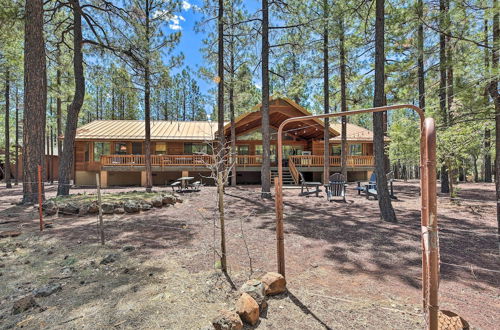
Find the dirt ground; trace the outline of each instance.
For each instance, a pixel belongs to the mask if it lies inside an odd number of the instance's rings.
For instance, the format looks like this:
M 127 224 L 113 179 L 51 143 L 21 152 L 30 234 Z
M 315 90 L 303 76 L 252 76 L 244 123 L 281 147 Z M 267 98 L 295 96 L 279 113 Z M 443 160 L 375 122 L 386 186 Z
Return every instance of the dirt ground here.
M 95 216 L 50 218 L 53 227 L 39 233 L 36 208 L 11 204 L 20 201 L 21 187 L 8 190 L 0 187 L 0 230 L 21 230 L 20 237 L 0 239 L 0 328 L 9 328 L 102 329 L 106 328 L 147 329 L 199 329 L 209 325 L 219 309 L 232 307 L 237 296 L 235 289 L 247 279 L 276 269 L 276 251 L 274 201 L 259 199 L 259 187 L 245 186 L 225 189 L 229 279 L 217 271 L 213 246 L 218 244 L 218 228 L 214 227 L 215 187 L 205 187 L 198 193 L 185 194 L 183 203 L 134 215 L 105 215 L 106 246 L 99 246 Z M 346 204 L 335 201 L 328 203 L 323 193 L 318 197 L 299 197 L 297 189 L 285 189 L 285 244 L 288 293 L 270 299 L 268 312 L 255 327 L 261 329 L 421 329 L 426 326 L 422 312 L 420 229 L 418 182 L 395 182 L 395 190 L 398 200 L 393 203 L 400 223 L 392 224 L 380 221 L 377 202 L 358 195 L 350 184 Z M 498 329 L 500 317 L 500 270 L 493 184 L 468 184 L 459 184 L 459 203 L 440 195 L 438 205 L 439 211 L 441 263 L 440 308 L 458 313 L 476 329 Z M 47 297 L 36 298 L 39 307 L 17 315 L 11 315 L 12 302 L 49 283 L 62 284 L 62 290 Z M 105 265 L 99 263 L 109 253 L 116 254 L 116 261 Z M 48 186 L 46 195 L 55 196 L 56 186 Z M 93 190 L 73 189 L 72 193 L 93 193 Z

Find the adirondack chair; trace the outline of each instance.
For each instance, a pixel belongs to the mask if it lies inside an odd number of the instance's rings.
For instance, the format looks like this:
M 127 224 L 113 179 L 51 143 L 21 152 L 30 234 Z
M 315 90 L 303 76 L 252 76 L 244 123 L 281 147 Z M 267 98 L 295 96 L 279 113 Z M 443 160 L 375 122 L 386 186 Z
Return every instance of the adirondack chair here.
M 378 198 L 376 180 L 376 174 L 377 173 L 373 172 L 368 183 L 363 186 L 361 186 L 361 182 L 356 183 L 359 185 L 355 188 L 358 190 L 358 195 L 362 192 L 364 192 L 366 196 L 367 200 L 371 196 L 375 198 L 376 199 Z M 388 185 L 389 183 L 390 191 L 390 197 L 393 199 L 397 199 L 397 198 L 394 194 L 393 186 L 394 176 L 393 172 L 392 171 L 386 174 Z
M 332 174 L 329 178 L 329 184 L 325 185 L 327 195 L 327 199 L 330 203 L 332 197 L 342 197 L 344 202 L 346 202 L 346 182 L 345 178 L 342 174 L 338 173 L 334 173 L 336 174 Z
M 301 191 L 300 195 L 303 196 L 311 194 L 315 194 L 317 198 L 318 196 L 319 198 L 319 194 L 320 190 L 319 187 L 323 184 L 320 182 L 307 182 L 304 178 L 303 174 L 300 172 L 298 172 L 300 176 L 301 184 Z M 315 188 L 315 190 L 309 192 L 309 188 Z M 303 192 L 305 188 L 306 192 Z
M 361 183 L 363 182 L 359 181 L 357 183 L 357 187 L 355 188 L 358 192 L 358 196 L 359 195 L 363 192 L 364 194 L 365 190 L 365 185 L 362 186 Z M 369 185 L 375 185 L 376 183 L 376 174 L 377 173 L 373 172 L 370 177 L 368 184 Z

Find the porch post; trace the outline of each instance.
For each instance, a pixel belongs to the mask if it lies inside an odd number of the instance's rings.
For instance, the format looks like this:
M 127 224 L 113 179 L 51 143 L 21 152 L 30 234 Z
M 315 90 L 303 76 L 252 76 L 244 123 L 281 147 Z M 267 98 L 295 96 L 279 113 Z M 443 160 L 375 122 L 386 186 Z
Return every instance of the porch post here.
M 142 187 L 146 187 L 147 181 L 147 172 L 145 171 L 141 171 L 141 185 Z
M 107 188 L 108 186 L 108 171 L 101 170 L 100 173 L 100 182 L 101 188 Z

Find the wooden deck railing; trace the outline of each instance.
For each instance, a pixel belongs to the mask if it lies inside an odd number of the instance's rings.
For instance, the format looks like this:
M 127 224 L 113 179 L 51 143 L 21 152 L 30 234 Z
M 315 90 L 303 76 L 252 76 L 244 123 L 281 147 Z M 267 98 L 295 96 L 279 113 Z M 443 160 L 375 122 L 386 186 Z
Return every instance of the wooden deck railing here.
M 324 156 L 312 155 L 303 155 L 299 156 L 289 156 L 289 163 L 293 162 L 296 167 L 320 167 L 324 165 Z M 374 166 L 374 156 L 347 156 L 347 167 L 367 167 Z M 330 166 L 340 167 L 341 163 L 340 156 L 329 156 Z
M 289 170 L 291 174 L 295 184 L 299 184 L 300 179 L 299 178 L 299 173 L 295 165 L 294 161 L 289 161 Z
M 213 156 L 209 155 L 152 155 L 151 160 L 152 166 L 196 166 L 203 167 L 209 164 L 214 164 Z M 101 166 L 145 166 L 145 155 L 103 155 L 101 158 Z M 296 168 L 311 167 L 323 167 L 323 156 L 309 155 L 303 155 L 301 156 L 289 156 L 289 166 L 293 172 Z M 259 167 L 262 163 L 262 155 L 236 155 L 236 165 L 239 167 Z M 347 167 L 365 167 L 374 166 L 374 156 L 347 156 Z M 340 167 L 340 156 L 330 156 L 330 166 Z
M 213 157 L 209 155 L 151 155 L 151 162 L 152 166 L 198 166 L 202 167 L 214 163 Z M 101 165 L 106 166 L 145 166 L 145 155 L 103 155 L 101 158 Z
M 246 167 L 251 167 L 260 166 L 262 163 L 262 155 L 237 155 L 236 158 L 236 164 L 237 166 Z

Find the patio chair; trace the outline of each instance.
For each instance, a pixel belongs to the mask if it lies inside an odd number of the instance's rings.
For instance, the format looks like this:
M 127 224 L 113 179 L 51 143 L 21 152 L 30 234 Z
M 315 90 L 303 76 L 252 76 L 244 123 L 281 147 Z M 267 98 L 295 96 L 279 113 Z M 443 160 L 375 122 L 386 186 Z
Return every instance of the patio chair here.
M 327 200 L 330 202 L 332 199 L 332 197 L 342 197 L 344 202 L 346 202 L 346 182 L 345 178 L 342 174 L 338 173 L 334 173 L 336 174 L 332 174 L 329 178 L 329 184 L 325 185 L 327 197 Z
M 304 178 L 303 174 L 300 172 L 298 172 L 300 176 L 301 184 L 301 191 L 300 196 L 306 196 L 311 194 L 315 194 L 317 198 L 318 196 L 319 198 L 319 192 L 322 191 L 318 188 L 323 184 L 320 182 L 307 182 Z M 315 188 L 315 190 L 309 192 L 309 188 Z M 305 188 L 306 192 L 303 192 Z
M 202 185 L 201 181 L 196 181 L 194 182 L 189 184 L 188 187 L 189 187 L 196 191 L 200 191 L 200 188 Z
M 361 182 L 356 183 L 359 185 L 355 188 L 358 190 L 358 195 L 362 192 L 366 193 L 366 197 L 368 200 L 370 196 L 375 197 L 373 198 L 378 199 L 377 187 L 376 182 L 376 176 L 375 172 L 373 172 L 368 183 L 363 186 L 361 186 Z M 394 175 L 392 171 L 388 173 L 387 172 L 386 176 L 390 191 L 389 191 L 391 199 L 397 199 L 397 198 L 394 194 L 393 183 L 394 179 Z

